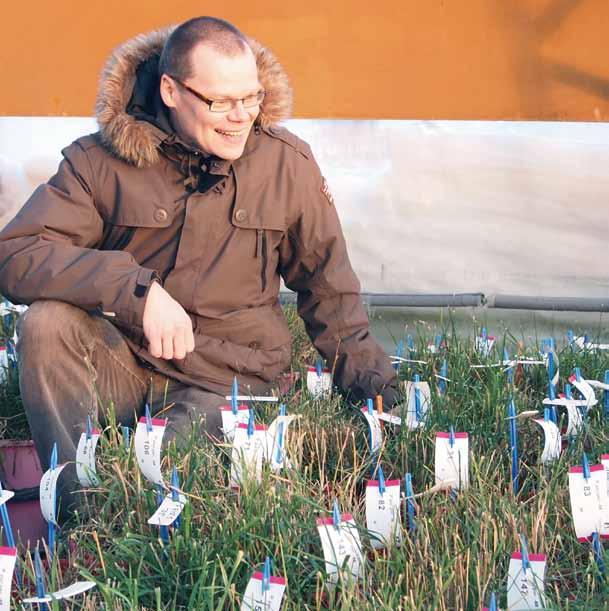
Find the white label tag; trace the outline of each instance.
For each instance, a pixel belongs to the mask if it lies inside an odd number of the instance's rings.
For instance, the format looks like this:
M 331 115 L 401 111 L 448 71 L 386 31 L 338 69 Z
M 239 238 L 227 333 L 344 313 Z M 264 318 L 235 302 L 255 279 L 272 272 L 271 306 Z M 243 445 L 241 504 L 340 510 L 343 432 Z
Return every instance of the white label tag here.
M 378 419 L 394 425 L 401 425 L 402 422 L 401 417 L 385 412 L 381 412 L 383 413 L 378 414 Z
M 362 546 L 355 522 L 350 514 L 343 514 L 340 525 L 336 528 L 333 524 L 333 518 L 321 518 L 316 520 L 325 560 L 326 572 L 330 581 L 336 583 L 338 579 L 338 573 L 346 561 L 346 569 L 352 576 L 357 578 L 362 574 L 363 566 Z
M 0 547 L 0 611 L 10 611 L 11 589 L 13 574 L 16 562 L 17 549 L 10 547 Z
M 58 479 L 62 471 L 67 465 L 58 465 L 55 469 L 46 471 L 43 475 L 40 482 L 39 489 L 41 511 L 46 521 L 57 525 L 56 516 L 56 489 Z
M 237 414 L 233 413 L 231 406 L 221 406 L 222 428 L 226 443 L 233 443 L 235 430 L 239 423 L 247 423 L 249 419 L 249 408 L 245 404 L 237 407 Z
M 255 477 L 258 482 L 261 482 L 262 467 L 263 459 L 267 450 L 267 431 L 265 425 L 256 425 L 252 437 L 248 436 L 248 425 L 243 423 L 239 423 L 236 428 L 231 455 L 231 464 L 230 483 L 231 487 L 236 488 L 240 487 L 246 479 Z
M 491 336 L 487 336 L 485 339 L 483 336 L 477 336 L 475 339 L 475 348 L 478 353 L 483 357 L 489 357 L 495 341 L 495 338 Z
M 456 432 L 454 435 L 454 442 L 452 447 L 450 443 L 450 433 L 442 432 L 436 433 L 435 457 L 435 478 L 436 486 L 451 488 L 458 490 L 464 490 L 468 487 L 469 481 L 469 443 L 468 434 L 464 432 Z
M 151 419 L 152 425 L 152 430 L 148 432 L 147 428 L 146 417 L 141 417 L 137 425 L 135 435 L 135 450 L 137 459 L 141 472 L 148 481 L 161 486 L 165 487 L 161 471 L 161 458 L 162 440 L 167 424 L 167 419 Z
M 26 603 L 30 604 L 39 603 L 51 602 L 54 600 L 59 600 L 71 598 L 92 589 L 96 584 L 90 581 L 80 581 L 60 590 L 50 593 L 43 597 L 35 597 L 22 600 L 22 603 Z
M 551 420 L 546 421 L 542 419 L 535 419 L 534 421 L 541 426 L 544 432 L 544 447 L 539 461 L 544 464 L 557 460 L 560 456 L 561 452 L 561 444 L 562 444 L 560 431 L 557 425 Z
M 270 464 L 272 471 L 277 473 L 283 468 L 286 463 L 288 467 L 292 467 L 286 456 L 286 444 L 288 427 L 291 422 L 299 416 L 293 415 L 279 415 L 269 426 L 267 432 L 266 454 L 265 458 Z
M 601 456 L 601 463 L 604 469 L 607 482 L 607 494 L 609 498 L 609 454 L 604 454 L 602 455 Z
M 378 410 L 372 410 L 372 414 L 369 413 L 367 407 L 361 409 L 362 414 L 364 415 L 368 424 L 370 433 L 370 450 L 372 453 L 376 453 L 382 445 L 383 441 L 383 433 L 380 424 Z
M 596 397 L 594 389 L 587 381 L 582 378 L 578 381 L 576 376 L 572 375 L 569 379 L 570 383 L 580 392 L 583 397 L 586 404 L 586 408 L 589 409 L 597 405 L 598 401 Z
M 554 369 L 554 373 L 553 377 L 551 381 L 554 386 L 558 385 L 560 373 L 559 366 L 560 366 L 558 354 L 552 349 L 546 349 L 541 353 L 543 365 L 548 369 L 550 360 L 549 357 L 550 353 L 552 354 L 552 358 Z
M 76 466 L 77 476 L 82 487 L 94 487 L 99 485 L 99 481 L 96 475 L 95 454 L 96 447 L 100 436 L 100 432 L 94 429 L 88 440 L 86 433 L 81 434 L 76 453 Z
M 366 521 L 372 546 L 375 550 L 395 545 L 399 546 L 402 540 L 402 535 L 400 507 L 400 480 L 389 480 L 385 482 L 385 489 L 382 495 L 380 491 L 378 481 L 371 480 L 367 482 L 366 493 Z
M 595 531 L 600 535 L 609 534 L 609 516 L 607 502 L 607 480 L 603 465 L 590 465 L 590 478 L 586 480 L 583 476 L 583 468 L 579 466 L 571 467 L 569 471 L 569 491 L 574 527 L 578 540 L 583 541 L 591 537 Z
M 164 499 L 153 515 L 147 521 L 149 525 L 164 526 L 170 526 L 180 515 L 186 503 L 186 498 L 183 494 L 179 494 L 179 500 L 173 501 L 172 494 L 168 494 Z
M 243 600 L 240 609 L 243 611 L 279 611 L 286 586 L 286 582 L 285 578 L 278 576 L 271 576 L 268 589 L 264 592 L 262 591 L 263 575 L 261 572 L 255 572 L 249 581 L 243 596 Z
M 572 435 L 576 435 L 580 432 L 583 427 L 583 417 L 579 406 L 572 403 L 567 403 L 566 407 L 568 416 L 568 423 L 566 432 L 567 436 Z
M 3 489 L 0 494 L 0 506 L 4 504 L 13 497 L 14 497 L 15 493 L 15 492 Z
M 522 563 L 522 555 L 519 551 L 511 555 L 509 566 L 507 600 L 507 608 L 511 611 L 524 611 L 534 609 L 545 609 L 544 587 L 546 564 L 546 555 L 529 554 L 529 567 L 525 570 Z
M 332 374 L 330 370 L 325 367 L 322 371 L 321 376 L 318 376 L 316 368 L 310 366 L 307 371 L 307 376 L 306 380 L 307 388 L 311 395 L 316 398 L 329 397 L 332 392 Z
M 431 394 L 428 382 L 419 382 L 405 381 L 407 404 L 407 427 L 410 429 L 418 428 L 424 425 L 427 413 L 431 406 Z M 419 401 L 419 417 L 417 417 L 417 394 Z

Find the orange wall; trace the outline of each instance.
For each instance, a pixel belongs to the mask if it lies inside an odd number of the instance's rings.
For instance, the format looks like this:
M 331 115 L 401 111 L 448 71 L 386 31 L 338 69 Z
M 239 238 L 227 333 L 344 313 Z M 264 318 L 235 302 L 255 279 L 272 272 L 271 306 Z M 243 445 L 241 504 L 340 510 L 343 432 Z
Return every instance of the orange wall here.
M 295 117 L 371 118 L 609 120 L 609 2 L 605 0 L 332 0 L 321 1 L 269 0 L 210 3 L 190 0 L 136 2 L 132 0 L 35 0 L 31 2 L 12 2 L 3 8 L 0 115 L 92 115 L 97 77 L 106 57 L 113 47 L 137 33 L 186 19 L 219 6 L 212 14 L 226 18 L 273 49 L 290 74 L 296 95 Z

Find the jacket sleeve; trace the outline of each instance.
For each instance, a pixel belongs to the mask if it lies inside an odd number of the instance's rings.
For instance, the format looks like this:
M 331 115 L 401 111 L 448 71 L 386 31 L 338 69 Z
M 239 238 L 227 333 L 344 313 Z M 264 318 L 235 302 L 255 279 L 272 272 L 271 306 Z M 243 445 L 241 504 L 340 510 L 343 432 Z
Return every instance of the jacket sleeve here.
M 141 326 L 146 292 L 157 272 L 141 267 L 128 252 L 97 250 L 103 235 L 103 221 L 94 204 L 93 171 L 85 150 L 76 142 L 62 151 L 64 157 L 55 175 L 45 184 L 39 186 L 15 217 L 0 233 L 0 292 L 14 302 L 29 304 L 38 299 L 54 299 L 64 301 L 90 311 L 96 310 L 114 312 L 118 321 L 131 325 Z
M 301 205 L 295 220 L 289 224 L 287 238 L 283 240 L 280 256 L 280 271 L 287 287 L 296 292 L 298 312 L 304 321 L 307 332 L 316 348 L 334 370 L 334 382 L 343 393 L 348 393 L 358 401 L 381 394 L 387 406 L 392 406 L 398 401 L 396 375 L 384 350 L 370 333 L 368 317 L 361 301 L 359 281 L 352 270 L 339 220 L 324 180 L 316 163 L 309 159 L 306 177 L 299 177 L 298 187 L 303 183 Z

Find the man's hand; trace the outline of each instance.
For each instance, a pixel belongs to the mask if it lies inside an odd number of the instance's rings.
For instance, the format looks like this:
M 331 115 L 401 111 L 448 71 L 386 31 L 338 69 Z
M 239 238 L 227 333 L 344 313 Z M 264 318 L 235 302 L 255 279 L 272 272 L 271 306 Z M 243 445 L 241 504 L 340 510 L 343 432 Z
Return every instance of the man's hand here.
M 145 336 L 149 343 L 149 353 L 156 358 L 173 359 L 183 359 L 187 353 L 194 351 L 194 338 L 191 320 L 180 304 L 172 298 L 168 292 L 157 282 L 153 282 L 146 298 L 143 317 L 143 329 Z

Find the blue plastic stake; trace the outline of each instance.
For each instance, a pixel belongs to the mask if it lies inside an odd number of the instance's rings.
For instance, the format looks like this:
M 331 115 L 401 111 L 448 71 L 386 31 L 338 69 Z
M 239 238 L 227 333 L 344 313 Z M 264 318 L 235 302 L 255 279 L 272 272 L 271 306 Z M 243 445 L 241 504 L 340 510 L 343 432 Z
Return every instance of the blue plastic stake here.
M 128 426 L 122 426 L 122 430 L 124 446 L 127 451 L 129 451 L 130 445 L 130 430 Z
M 483 342 L 486 342 L 487 340 L 488 334 L 487 336 L 487 331 L 486 327 L 482 327 L 481 330 L 481 338 Z
M 518 446 L 518 439 L 516 421 L 516 408 L 513 399 L 510 399 L 508 406 L 509 429 L 510 433 L 510 443 L 512 459 L 511 469 L 512 483 L 514 494 L 517 494 L 519 489 L 519 469 Z
M 54 552 L 56 528 L 54 522 L 48 522 L 48 537 L 49 559 L 52 560 Z M 50 462 L 50 469 L 54 471 L 57 467 L 58 454 L 57 443 L 55 442 L 51 453 Z M 55 495 L 53 501 L 55 512 L 57 511 L 57 500 Z
M 574 340 L 574 335 L 573 330 L 569 329 L 567 332 L 567 340 L 570 346 L 571 345 L 572 347 Z
M 582 465 L 582 472 L 584 479 L 588 480 L 592 477 L 591 476 L 589 465 L 589 462 L 586 453 L 583 454 Z
M 378 471 L 377 475 L 378 481 L 379 493 L 381 496 L 385 493 L 386 489 L 386 484 L 385 479 L 381 465 L 379 463 L 378 467 Z
M 336 499 L 335 498 L 333 505 L 333 523 L 334 527 L 338 530 L 340 529 L 341 519 L 341 514 L 340 512 L 338 503 Z
M 178 474 L 175 465 L 172 470 L 171 481 L 171 492 L 173 501 L 179 501 L 179 492 L 178 492 L 180 484 Z M 174 521 L 172 525 L 173 527 L 178 528 L 181 526 L 181 518 L 179 515 Z
M 451 424 L 450 428 L 449 437 L 449 444 L 451 448 L 454 447 L 455 441 L 455 433 L 454 428 Z
M 442 336 L 441 334 L 437 334 L 435 337 L 435 341 L 434 344 L 437 352 L 438 350 L 439 352 L 442 342 Z
M 267 555 L 264 565 L 263 569 L 262 590 L 263 594 L 270 590 L 271 572 L 271 560 Z
M 254 420 L 254 412 L 252 408 L 250 408 L 249 411 L 249 415 L 247 433 L 248 437 L 252 437 L 253 436 L 255 431 Z
M 285 404 L 280 404 L 279 413 L 280 416 L 285 416 L 286 414 L 286 408 Z
M 496 598 L 495 592 L 492 592 L 491 595 L 488 610 L 491 611 L 497 611 L 497 607 Z
M 409 532 L 413 533 L 416 527 L 415 518 L 415 513 L 414 494 L 412 486 L 412 477 L 410 473 L 406 473 L 405 478 L 405 492 L 407 509 L 408 523 L 408 528 Z
M 567 383 L 564 388 L 565 392 L 565 397 L 568 399 L 572 399 L 572 389 L 571 385 Z
M 233 415 L 237 415 L 238 411 L 237 399 L 238 395 L 238 382 L 236 376 L 234 376 L 232 384 L 231 397 L 231 410 Z
M 92 424 L 91 420 L 90 415 L 87 416 L 86 427 L 86 440 L 90 440 L 92 436 Z
M 160 537 L 164 543 L 169 543 L 169 535 L 168 526 L 159 526 L 160 532 Z M 159 506 L 163 503 L 164 498 L 161 486 L 157 486 L 156 493 L 157 502 L 157 506 Z
M 372 399 L 368 397 L 367 402 L 367 411 L 369 415 L 373 415 L 374 409 L 374 404 Z
M 37 597 L 42 598 L 46 597 L 46 592 L 44 584 L 43 575 L 43 570 L 38 546 L 35 550 L 34 561 L 36 587 Z M 47 603 L 41 603 L 39 608 L 44 611 L 48 611 L 48 607 Z
M 444 359 L 441 366 L 440 371 L 440 377 L 438 385 L 441 394 L 446 394 L 447 390 L 447 383 L 446 379 L 443 379 L 448 377 L 447 360 Z
M 323 362 L 322 360 L 318 358 L 316 362 L 316 373 L 318 378 L 320 378 L 322 377 L 323 369 Z
M 417 423 L 421 420 L 421 401 L 420 390 L 417 383 L 420 382 L 420 376 L 417 374 L 415 374 L 413 380 L 415 384 L 415 411 Z
M 544 407 L 544 421 L 547 422 L 552 421 L 552 418 L 550 409 L 546 407 L 545 409 Z
M 148 403 L 146 403 L 145 410 L 146 428 L 148 433 L 152 432 L 153 430 L 152 420 L 150 410 Z
M 581 382 L 581 370 L 579 367 L 575 367 L 574 370 L 574 372 L 576 379 L 577 382 Z
M 595 560 L 600 573 L 603 579 L 605 575 L 605 567 L 603 555 L 603 550 L 598 532 L 594 532 L 592 535 L 592 542 Z
M 396 350 L 396 356 L 398 357 L 397 362 L 393 366 L 396 371 L 399 371 L 400 367 L 401 364 L 399 359 L 403 357 L 404 351 L 404 343 L 401 339 L 398 343 Z
M 609 390 L 605 389 L 603 392 L 604 402 L 604 408 L 605 416 L 609 416 Z M 605 370 L 604 379 L 604 383 L 608 385 L 609 385 L 609 370 Z
M 277 435 L 276 463 L 281 463 L 283 459 L 284 432 L 284 423 L 280 422 L 278 426 Z
M 530 569 L 530 562 L 529 558 L 527 545 L 525 537 L 521 533 L 519 536 L 521 543 L 522 567 L 525 572 Z

